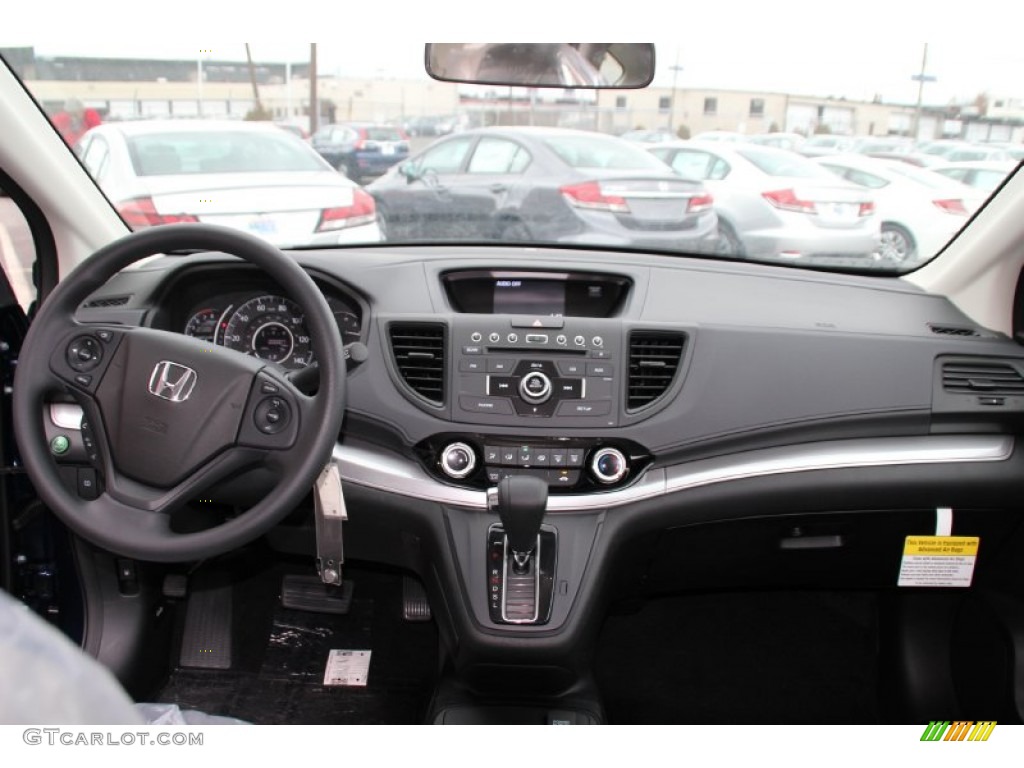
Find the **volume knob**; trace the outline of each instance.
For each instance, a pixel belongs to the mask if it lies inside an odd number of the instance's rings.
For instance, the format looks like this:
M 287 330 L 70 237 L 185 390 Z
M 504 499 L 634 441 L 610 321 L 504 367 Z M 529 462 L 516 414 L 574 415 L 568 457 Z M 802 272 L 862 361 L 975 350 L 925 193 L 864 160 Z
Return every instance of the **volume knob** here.
M 519 392 L 522 399 L 528 403 L 536 405 L 544 402 L 549 399 L 552 393 L 552 383 L 549 377 L 544 373 L 537 371 L 532 371 L 523 376 L 519 385 Z

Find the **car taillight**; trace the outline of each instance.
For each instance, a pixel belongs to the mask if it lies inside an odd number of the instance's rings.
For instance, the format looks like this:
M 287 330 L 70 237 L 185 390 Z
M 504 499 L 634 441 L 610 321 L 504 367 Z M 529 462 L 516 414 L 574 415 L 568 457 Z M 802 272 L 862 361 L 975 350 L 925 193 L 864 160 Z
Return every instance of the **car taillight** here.
M 157 211 L 151 197 L 141 197 L 125 201 L 117 206 L 117 211 L 132 230 L 163 224 L 186 223 L 192 223 L 200 221 L 196 216 L 182 213 L 176 214 L 162 214 Z
M 810 214 L 817 214 L 815 202 L 798 198 L 794 190 L 789 189 L 771 191 L 762 193 L 762 196 L 771 204 L 779 209 Z
M 873 215 L 876 209 L 874 202 L 870 201 L 860 203 L 859 212 L 859 216 L 863 217 Z
M 562 186 L 558 189 L 568 202 L 575 207 L 596 210 L 601 210 L 619 213 L 626 213 L 631 212 L 625 198 L 611 195 L 603 195 L 599 182 L 586 182 L 579 184 Z
M 355 189 L 352 204 L 348 206 L 332 207 L 323 210 L 316 231 L 320 232 L 336 230 L 372 223 L 376 218 L 375 201 L 372 196 L 360 189 Z
M 947 213 L 967 216 L 968 212 L 961 199 L 938 199 L 931 202 L 940 209 Z
M 710 193 L 703 193 L 689 199 L 687 210 L 688 213 L 700 213 L 712 208 L 714 200 Z

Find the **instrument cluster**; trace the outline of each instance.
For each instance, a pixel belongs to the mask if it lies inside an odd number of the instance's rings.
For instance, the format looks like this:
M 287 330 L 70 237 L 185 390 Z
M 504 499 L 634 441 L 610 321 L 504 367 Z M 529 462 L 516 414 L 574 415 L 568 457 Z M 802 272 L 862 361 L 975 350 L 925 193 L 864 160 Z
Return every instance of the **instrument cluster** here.
M 305 368 L 314 361 L 311 340 L 305 325 L 304 313 L 300 307 L 288 298 L 272 293 L 254 294 L 250 292 L 217 296 L 190 311 L 187 322 L 182 330 L 186 335 L 250 355 L 290 370 Z M 357 304 L 329 294 L 326 299 L 338 325 L 344 345 L 361 339 L 361 314 Z

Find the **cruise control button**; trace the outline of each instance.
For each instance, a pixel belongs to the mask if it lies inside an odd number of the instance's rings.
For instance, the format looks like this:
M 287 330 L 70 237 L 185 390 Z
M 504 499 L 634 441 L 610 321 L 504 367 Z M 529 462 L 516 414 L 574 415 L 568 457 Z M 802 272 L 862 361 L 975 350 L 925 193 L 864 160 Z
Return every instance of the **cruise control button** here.
M 291 414 L 289 405 L 282 398 L 274 397 L 266 397 L 256 407 L 253 417 L 256 428 L 261 432 L 268 435 L 278 434 L 288 426 Z
M 513 411 L 512 407 L 509 401 L 503 398 L 485 397 L 483 398 L 462 396 L 459 401 L 461 408 L 466 411 L 481 413 L 489 413 L 499 415 L 512 415 Z

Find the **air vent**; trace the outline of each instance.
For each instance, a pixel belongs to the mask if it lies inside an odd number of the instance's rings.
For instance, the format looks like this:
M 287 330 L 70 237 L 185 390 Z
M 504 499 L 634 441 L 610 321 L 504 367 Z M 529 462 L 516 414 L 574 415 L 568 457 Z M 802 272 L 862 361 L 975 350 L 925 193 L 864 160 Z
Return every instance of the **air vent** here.
M 130 300 L 131 296 L 118 296 L 114 297 L 105 297 L 91 300 L 85 303 L 82 307 L 87 309 L 94 308 L 104 308 L 122 306 L 127 304 Z
M 438 324 L 416 323 L 391 324 L 389 331 L 392 354 L 399 373 L 410 388 L 430 403 L 440 405 L 445 404 L 445 378 L 446 364 L 445 341 L 445 326 Z
M 971 327 L 946 325 L 928 324 L 932 333 L 945 336 L 970 337 L 980 337 L 981 335 L 977 330 Z
M 679 366 L 686 340 L 686 335 L 679 333 L 638 331 L 631 333 L 629 344 L 629 373 L 626 404 L 627 411 L 635 411 L 646 407 L 665 395 L 672 383 Z
M 1004 363 L 980 361 L 976 363 L 960 362 L 944 364 L 942 369 L 943 387 L 947 392 L 966 394 L 1011 395 L 1024 395 L 1024 376 L 1010 364 Z

